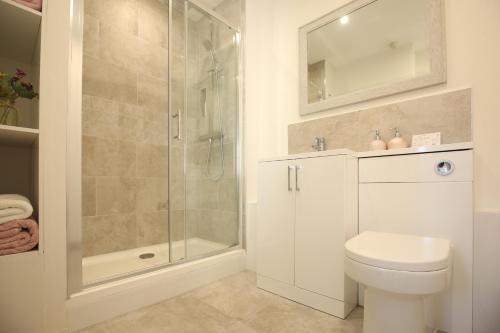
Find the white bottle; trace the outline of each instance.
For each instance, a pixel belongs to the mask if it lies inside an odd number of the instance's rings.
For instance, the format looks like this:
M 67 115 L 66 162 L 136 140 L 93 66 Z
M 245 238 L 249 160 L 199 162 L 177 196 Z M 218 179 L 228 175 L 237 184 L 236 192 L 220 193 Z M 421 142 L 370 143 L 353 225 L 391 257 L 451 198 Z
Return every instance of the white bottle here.
M 388 149 L 396 149 L 407 148 L 408 146 L 407 142 L 401 137 L 400 131 L 398 127 L 394 128 L 395 131 L 394 136 L 388 143 Z
M 370 144 L 370 150 L 374 151 L 377 150 L 386 150 L 387 148 L 387 146 L 385 142 L 381 139 L 380 132 L 379 130 L 375 130 L 375 135 L 374 139 Z

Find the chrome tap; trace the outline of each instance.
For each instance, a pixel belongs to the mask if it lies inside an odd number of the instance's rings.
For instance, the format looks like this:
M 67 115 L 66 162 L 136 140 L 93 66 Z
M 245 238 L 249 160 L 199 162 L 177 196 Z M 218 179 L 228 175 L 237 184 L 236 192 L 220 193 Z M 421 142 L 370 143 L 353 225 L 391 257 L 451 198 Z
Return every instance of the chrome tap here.
M 317 151 L 325 151 L 326 149 L 326 141 L 324 137 L 315 137 L 313 142 L 312 148 L 316 150 Z

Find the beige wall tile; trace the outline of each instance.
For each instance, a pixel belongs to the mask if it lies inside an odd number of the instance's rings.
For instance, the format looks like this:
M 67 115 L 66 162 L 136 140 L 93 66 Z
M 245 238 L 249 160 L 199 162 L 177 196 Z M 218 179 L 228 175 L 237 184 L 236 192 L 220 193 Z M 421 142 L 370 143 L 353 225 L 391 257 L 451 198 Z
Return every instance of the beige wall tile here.
M 168 178 L 137 178 L 136 208 L 138 212 L 147 212 L 163 210 L 168 210 Z
M 136 173 L 136 146 L 132 143 L 86 136 L 84 136 L 82 148 L 83 150 L 83 174 L 86 176 L 120 176 L 133 177 Z
M 119 103 L 91 96 L 85 95 L 83 110 L 83 125 L 82 127 L 83 135 L 109 139 L 115 139 L 123 141 L 128 141 L 139 142 L 143 140 L 144 134 L 143 132 L 144 128 L 143 111 L 141 107 L 135 105 Z
M 155 145 L 143 144 L 137 144 L 137 177 L 153 177 L 168 178 L 168 146 Z
M 83 94 L 83 98 L 82 102 L 83 108 L 87 108 L 95 110 L 101 112 L 118 112 L 120 109 L 120 105 L 118 102 L 111 99 L 102 98 L 95 96 Z
M 219 192 L 219 181 L 214 181 L 210 179 L 201 179 L 199 185 L 199 189 L 200 193 L 199 198 L 199 205 L 200 209 L 217 209 L 218 207 L 219 200 L 218 196 Z M 187 195 L 189 196 L 189 192 Z
M 109 177 L 97 177 L 96 187 L 97 199 L 97 215 L 105 215 L 116 214 L 133 213 L 136 209 L 136 190 L 137 186 L 135 178 Z
M 96 216 L 96 177 L 87 177 L 83 176 L 82 179 L 82 210 L 83 216 Z
M 312 144 L 314 137 L 325 137 L 327 142 L 327 149 L 347 148 L 357 151 L 367 151 L 370 143 L 373 139 L 375 129 L 380 129 L 383 140 L 388 141 L 392 138 L 393 132 L 390 128 L 399 127 L 404 138 L 411 144 L 412 135 L 436 132 L 441 132 L 443 144 L 472 141 L 471 124 L 471 95 L 470 88 L 416 99 L 360 111 L 289 125 L 289 154 L 313 151 Z
M 139 66 L 140 72 L 145 74 L 151 76 L 164 80 L 168 80 L 168 50 L 165 48 L 157 46 L 149 42 L 140 39 L 139 44 L 138 52 L 140 55 L 140 61 Z
M 143 142 L 148 144 L 155 145 L 161 145 L 165 146 L 169 144 L 168 129 L 168 123 L 154 122 L 148 121 L 144 121 L 143 128 Z
M 99 49 L 100 44 L 99 37 L 99 20 L 91 15 L 84 15 L 84 26 L 83 49 L 84 54 L 95 58 L 99 57 Z
M 128 32 L 122 30 L 115 26 L 110 25 L 106 22 L 100 24 L 100 43 L 99 58 L 100 60 L 109 64 L 137 72 L 138 72 L 141 67 L 142 59 L 141 61 L 142 51 L 139 49 L 143 46 L 138 37 Z
M 82 232 L 83 254 L 84 257 L 124 250 L 137 247 L 135 238 L 136 232 L 136 218 L 134 214 L 120 214 L 116 215 L 89 217 L 84 217 L 82 224 Z
M 137 213 L 140 227 L 135 234 L 135 215 L 130 244 L 126 247 L 123 236 L 119 245 L 112 243 L 106 246 L 106 242 L 99 239 L 96 246 L 84 245 L 91 248 L 86 253 L 97 254 L 111 252 L 118 249 L 134 248 L 138 243 L 142 246 L 166 240 L 165 232 L 158 232 L 161 228 L 160 220 L 167 216 L 168 194 L 168 53 L 168 2 L 153 0 L 108 0 L 104 1 L 86 0 L 85 6 L 84 39 L 85 52 L 83 74 L 83 135 L 84 215 L 99 215 L 99 222 L 110 221 L 107 231 L 111 231 L 130 215 Z M 90 223 L 86 228 L 86 240 L 97 236 L 90 233 L 100 231 L 95 220 L 86 219 L 83 223 Z
M 84 12 L 89 15 L 91 15 L 108 24 L 116 27 L 126 32 L 137 35 L 138 31 L 138 8 L 136 0 L 85 0 Z
M 156 212 L 137 213 L 137 246 L 147 246 L 164 243 L 168 242 L 168 211 L 160 211 Z
M 170 197 L 169 197 L 171 209 L 175 211 L 183 210 L 185 206 L 185 199 L 184 166 L 184 159 L 183 148 L 171 147 L 170 152 L 169 166 L 170 170 L 169 177 Z
M 225 211 L 236 212 L 238 211 L 238 199 L 237 186 L 237 182 L 236 178 L 229 178 L 227 179 L 222 179 L 219 188 L 218 200 L 219 200 L 218 208 Z
M 185 196 L 186 204 L 186 209 L 195 210 L 200 209 L 200 197 L 204 194 L 201 190 L 201 183 L 202 177 L 201 175 L 203 171 L 200 169 L 196 169 L 188 168 L 186 173 L 186 177 L 185 181 L 186 185 L 185 189 L 186 191 L 186 198 Z
M 203 220 L 203 216 L 200 210 L 193 209 L 190 209 L 186 210 L 186 235 L 187 239 L 196 238 L 201 238 L 199 234 L 198 227 L 198 226 L 200 222 L 198 222 Z
M 216 13 L 217 12 L 229 21 L 233 26 L 237 27 L 241 27 L 243 18 L 242 7 L 242 0 L 222 0 L 215 9 Z
M 142 106 L 146 111 L 153 112 L 168 113 L 169 102 L 168 97 L 168 78 L 164 79 L 160 79 L 146 75 L 141 72 L 138 76 L 138 104 Z M 148 118 L 149 121 L 153 121 L 155 119 Z
M 237 213 L 217 210 L 201 210 L 200 213 L 201 219 L 197 221 L 198 225 L 197 229 L 198 237 L 214 242 L 224 244 L 229 246 L 237 244 L 238 240 L 238 231 L 239 227 L 238 224 Z M 192 224 L 192 221 L 188 222 Z
M 145 111 L 143 107 L 138 105 L 122 103 L 117 106 L 121 115 L 133 118 L 140 119 L 144 119 L 145 117 Z
M 99 110 L 86 107 L 83 107 L 82 112 L 82 131 L 83 135 L 88 136 L 111 139 L 119 139 L 119 112 L 110 110 L 106 111 Z
M 84 56 L 83 61 L 83 93 L 89 95 L 101 97 L 121 102 L 133 104 L 137 104 L 137 74 L 130 70 L 106 63 L 88 56 Z
M 166 48 L 168 47 L 168 22 L 169 16 L 168 7 L 168 3 L 162 3 L 156 0 L 141 0 L 138 4 L 138 36 L 143 39 L 156 45 Z
M 145 125 L 143 120 L 133 117 L 123 116 L 118 117 L 119 139 L 123 141 L 141 142 L 144 137 Z
M 171 212 L 169 223 L 171 223 L 170 232 L 171 230 L 171 242 L 183 240 L 185 239 L 185 220 L 184 222 L 185 215 L 185 211 L 183 210 L 176 210 Z

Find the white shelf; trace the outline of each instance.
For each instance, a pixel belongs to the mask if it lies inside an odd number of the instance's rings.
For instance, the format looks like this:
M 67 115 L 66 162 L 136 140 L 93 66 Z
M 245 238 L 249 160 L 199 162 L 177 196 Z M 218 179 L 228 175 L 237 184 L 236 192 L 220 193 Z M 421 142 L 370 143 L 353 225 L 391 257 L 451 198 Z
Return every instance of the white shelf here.
M 0 0 L 0 57 L 27 63 L 31 63 L 37 43 L 42 16 L 41 12 L 32 9 L 17 3 L 10 0 Z
M 36 129 L 27 128 L 11 126 L 4 125 L 0 125 L 0 145 L 21 146 L 32 146 L 37 139 L 40 132 Z
M 36 248 L 34 249 L 29 251 L 13 254 L 8 255 L 0 256 L 0 265 L 11 264 L 11 263 L 15 264 L 19 264 L 20 261 L 26 262 L 30 262 L 37 261 L 39 258 L 40 254 L 39 250 Z

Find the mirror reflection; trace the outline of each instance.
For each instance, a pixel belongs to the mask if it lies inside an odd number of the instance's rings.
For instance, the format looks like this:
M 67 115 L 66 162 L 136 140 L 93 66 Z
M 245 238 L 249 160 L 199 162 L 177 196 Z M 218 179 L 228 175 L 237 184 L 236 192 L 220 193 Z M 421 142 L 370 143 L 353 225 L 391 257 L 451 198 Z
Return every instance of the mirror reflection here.
M 307 34 L 308 96 L 308 103 L 313 103 L 357 91 L 407 80 L 431 74 L 431 62 L 429 32 L 429 0 L 376 0 Z

